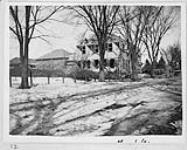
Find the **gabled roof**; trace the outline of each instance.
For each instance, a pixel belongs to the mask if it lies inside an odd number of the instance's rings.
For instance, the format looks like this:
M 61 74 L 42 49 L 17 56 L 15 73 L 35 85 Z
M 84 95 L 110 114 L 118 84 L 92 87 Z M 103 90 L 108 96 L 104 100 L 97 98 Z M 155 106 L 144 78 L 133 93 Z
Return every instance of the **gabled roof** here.
M 98 42 L 96 36 L 93 34 L 88 37 L 84 37 L 80 42 L 78 46 L 77 44 L 77 47 L 80 51 L 81 49 L 81 47 L 86 44 L 87 45 L 97 44 Z M 121 38 L 121 36 L 113 34 L 108 38 L 108 41 L 106 42 L 111 42 L 109 41 L 115 42 L 119 42 L 124 43 L 125 41 L 125 40 Z
M 73 54 L 63 49 L 58 49 L 56 50 L 55 50 L 46 54 L 42 56 L 35 60 L 53 59 L 64 58 L 67 58 L 71 55 Z
M 114 41 L 112 42 L 117 41 L 124 42 L 124 41 L 121 37 L 121 36 L 113 34 L 109 36 L 108 41 Z M 92 43 L 97 42 L 97 39 L 95 35 L 91 35 L 90 37 L 86 38 L 86 42 L 94 42 Z

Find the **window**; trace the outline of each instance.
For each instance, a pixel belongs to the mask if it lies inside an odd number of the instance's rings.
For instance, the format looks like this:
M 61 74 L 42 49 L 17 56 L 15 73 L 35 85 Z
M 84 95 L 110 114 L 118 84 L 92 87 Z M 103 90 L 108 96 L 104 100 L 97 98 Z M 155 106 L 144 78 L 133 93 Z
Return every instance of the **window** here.
M 87 67 L 89 70 L 91 62 L 88 60 L 87 63 Z
M 115 60 L 114 59 L 110 59 L 110 67 L 113 68 L 114 68 L 115 64 Z
M 86 66 L 86 61 L 83 61 L 83 70 Z
M 94 64 L 95 68 L 98 68 L 99 66 L 99 61 L 98 60 L 94 60 Z
M 98 45 L 93 45 L 96 47 L 94 48 L 96 53 L 98 53 Z
M 82 53 L 85 54 L 86 53 L 85 46 L 83 46 L 82 49 Z
M 107 48 L 109 52 L 112 52 L 112 43 L 107 44 L 108 46 L 108 48 Z
M 106 43 L 105 48 L 107 51 L 112 52 L 112 47 L 113 49 L 112 43 Z

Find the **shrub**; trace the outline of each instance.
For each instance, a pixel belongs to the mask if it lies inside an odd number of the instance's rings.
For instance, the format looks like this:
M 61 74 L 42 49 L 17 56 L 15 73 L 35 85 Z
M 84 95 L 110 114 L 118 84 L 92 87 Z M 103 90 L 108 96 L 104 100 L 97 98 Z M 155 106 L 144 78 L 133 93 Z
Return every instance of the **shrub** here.
M 82 69 L 79 69 L 75 70 L 68 75 L 70 77 L 78 79 L 76 80 L 80 80 L 91 81 L 93 79 L 98 79 L 98 73 L 95 72 L 90 70 Z
M 165 69 L 154 69 L 153 72 L 154 75 L 161 75 L 165 74 Z
M 166 65 L 166 63 L 162 56 L 161 57 L 158 63 L 157 64 L 156 68 L 159 69 L 165 69 Z
M 117 71 L 113 72 L 107 71 L 109 72 L 105 73 L 105 79 L 107 79 L 114 80 L 119 78 Z

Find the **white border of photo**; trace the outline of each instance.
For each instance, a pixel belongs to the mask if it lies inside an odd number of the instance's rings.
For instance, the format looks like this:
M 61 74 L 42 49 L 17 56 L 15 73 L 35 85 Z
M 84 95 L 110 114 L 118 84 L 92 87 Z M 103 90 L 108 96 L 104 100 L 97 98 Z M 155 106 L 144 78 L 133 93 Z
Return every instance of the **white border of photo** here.
M 187 126 L 186 114 L 187 116 L 186 107 L 186 3 L 181 1 L 176 2 L 170 1 L 147 1 L 127 0 L 129 1 L 124 0 L 120 0 L 116 1 L 112 0 L 94 0 L 67 0 L 61 1 L 53 0 L 53 2 L 47 2 L 43 0 L 37 1 L 32 1 L 23 2 L 23 0 L 19 0 L 15 1 L 9 0 L 9 2 L 4 2 L 5 12 L 4 46 L 3 75 L 3 132 L 3 141 L 6 143 L 49 143 L 47 144 L 54 143 L 60 143 L 58 144 L 67 143 L 104 143 L 102 144 L 108 143 L 133 144 L 160 144 L 158 143 L 167 144 L 171 143 L 174 144 L 182 144 L 186 143 L 187 135 L 186 124 Z M 81 4 L 89 5 L 106 4 L 107 1 L 107 5 L 115 5 L 113 4 L 120 5 L 164 5 L 168 6 L 169 5 L 174 6 L 176 5 L 181 6 L 181 38 L 182 60 L 182 97 L 183 113 L 182 136 L 158 136 L 154 135 L 148 136 L 113 136 L 107 137 L 109 136 L 97 137 L 61 137 L 39 136 L 13 136 L 9 135 L 9 82 L 8 84 L 9 78 L 9 37 L 9 5 L 23 5 L 21 6 L 28 5 L 83 5 Z

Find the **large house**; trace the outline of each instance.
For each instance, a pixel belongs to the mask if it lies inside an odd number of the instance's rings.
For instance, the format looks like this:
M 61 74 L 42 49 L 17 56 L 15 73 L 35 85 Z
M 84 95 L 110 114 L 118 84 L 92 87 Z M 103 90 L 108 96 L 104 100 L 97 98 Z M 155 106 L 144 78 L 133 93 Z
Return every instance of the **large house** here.
M 98 43 L 95 37 L 93 36 L 87 39 L 85 38 L 77 45 L 78 51 L 74 53 L 71 53 L 63 49 L 60 49 L 54 50 L 34 60 L 29 60 L 29 66 L 33 67 L 32 71 L 34 76 L 44 76 L 49 74 L 52 76 L 58 76 L 63 74 L 67 74 L 72 71 L 72 69 L 79 68 L 91 70 L 97 72 L 99 71 L 99 63 L 100 59 L 99 54 Z M 106 43 L 106 49 L 105 53 L 104 60 L 105 71 L 112 72 L 119 71 L 119 73 L 131 74 L 130 73 L 130 59 L 127 53 L 128 51 L 124 42 L 120 37 L 116 36 L 112 36 Z M 19 58 L 10 61 L 10 68 L 13 64 L 13 66 L 19 66 L 20 63 Z M 17 69 L 16 69 L 19 75 L 21 72 L 21 68 Z
M 104 60 L 105 70 L 113 72 L 119 70 L 119 72 L 129 74 L 130 72 L 130 57 L 128 56 L 128 52 L 126 44 L 124 42 L 120 37 L 116 36 L 112 36 L 106 43 L 106 49 L 104 57 Z M 95 37 L 93 36 L 89 38 L 84 38 L 77 47 L 80 51 L 80 61 L 79 59 L 78 64 L 81 68 L 85 69 L 89 69 L 93 71 L 99 71 L 99 63 L 100 59 L 99 54 L 98 43 Z

